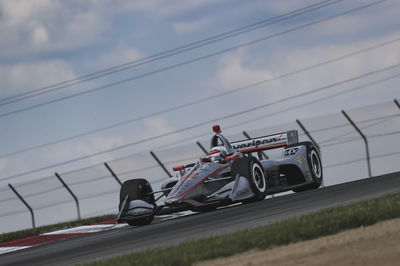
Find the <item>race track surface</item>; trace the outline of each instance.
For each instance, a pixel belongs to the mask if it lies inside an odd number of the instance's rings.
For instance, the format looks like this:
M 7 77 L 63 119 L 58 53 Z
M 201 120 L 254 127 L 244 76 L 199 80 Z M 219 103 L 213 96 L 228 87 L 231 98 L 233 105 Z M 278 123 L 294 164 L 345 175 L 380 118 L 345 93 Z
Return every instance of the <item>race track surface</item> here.
M 85 262 L 97 259 L 101 259 L 147 248 L 163 246 L 180 243 L 188 240 L 227 233 L 271 223 L 276 221 L 317 211 L 329 207 L 347 204 L 365 199 L 372 198 L 395 192 L 400 192 L 400 172 L 342 184 L 305 192 L 277 197 L 251 204 L 235 206 L 201 214 L 196 214 L 160 222 L 142 227 L 128 227 L 86 235 L 54 243 L 0 255 L 0 265 L 68 265 Z

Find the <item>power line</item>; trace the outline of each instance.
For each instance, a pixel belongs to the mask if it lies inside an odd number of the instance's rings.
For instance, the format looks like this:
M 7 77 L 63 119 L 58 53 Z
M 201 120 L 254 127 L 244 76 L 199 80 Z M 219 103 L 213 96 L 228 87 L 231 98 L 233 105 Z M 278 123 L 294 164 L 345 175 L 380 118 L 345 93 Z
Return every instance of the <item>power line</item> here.
M 1 155 L 0 158 L 11 156 L 52 145 L 85 136 L 107 130 L 117 127 L 129 124 L 134 122 L 174 111 L 197 104 L 211 100 L 212 100 L 238 92 L 257 87 L 257 86 L 281 79 L 332 63 L 351 57 L 376 49 L 399 42 L 400 38 L 396 38 L 383 42 L 349 53 L 315 64 L 282 74 L 278 76 L 256 82 L 248 85 L 224 92 L 176 106 L 142 116 L 130 119 L 117 123 L 85 132 L 79 134 L 34 146 Z
M 272 115 L 280 114 L 280 113 L 289 111 L 301 107 L 321 101 L 329 99 L 333 97 L 356 91 L 357 90 L 362 89 L 369 86 L 375 85 L 379 83 L 393 79 L 400 77 L 400 74 L 396 74 L 391 76 L 381 79 L 359 86 L 344 91 L 329 95 L 329 96 L 319 98 L 316 100 L 309 101 L 298 105 L 294 105 L 276 112 L 269 113 L 268 115 L 263 115 L 253 119 L 249 119 L 239 124 L 233 125 L 229 127 L 224 127 L 227 129 L 233 128 L 239 126 L 253 122 L 263 119 Z
M 329 140 L 329 142 L 323 142 L 327 144 L 322 144 L 321 147 L 327 147 L 334 146 L 338 144 L 348 143 L 350 142 L 361 141 L 363 140 L 358 137 L 350 137 L 345 140 L 341 141 L 334 142 L 330 142 L 335 140 L 336 139 Z M 389 132 L 385 133 L 370 135 L 366 137 L 369 139 L 376 138 L 380 137 L 389 136 L 400 134 L 400 131 L 392 131 L 394 132 Z M 341 137 L 343 136 L 339 136 L 339 138 Z
M 230 129 L 254 122 L 269 117 L 299 108 L 304 107 L 304 105 L 310 105 L 322 101 L 329 99 L 349 93 L 374 85 L 378 84 L 382 82 L 386 81 L 400 77 L 400 74 L 397 74 L 378 80 L 359 86 L 340 92 L 326 96 L 310 101 L 301 103 L 301 104 L 291 106 L 291 107 L 279 110 L 279 111 L 269 113 L 265 115 L 260 116 L 253 119 L 249 119 L 245 121 L 239 122 L 241 123 L 236 123 L 230 126 L 224 126 L 224 129 Z M 204 133 L 193 136 L 173 142 L 159 146 L 156 149 L 164 148 L 190 140 L 197 139 L 210 135 L 209 131 Z M 148 151 L 150 150 L 145 150 Z
M 136 169 L 118 173 L 119 175 L 123 175 L 128 174 L 139 172 L 149 169 L 157 168 L 159 165 L 154 165 L 149 167 L 138 169 Z M 111 176 L 107 175 L 107 176 L 98 177 L 69 184 L 71 186 L 79 184 L 87 183 L 102 179 L 108 178 Z M 29 197 L 58 190 L 62 188 L 62 185 L 54 188 L 45 190 L 44 191 L 32 193 L 33 194 L 24 195 L 24 197 Z M 330 144 L 321 145 L 321 147 L 325 147 L 352 142 L 359 140 L 359 138 L 352 138 L 348 140 L 344 140 Z M 368 136 L 369 139 L 373 138 L 393 135 L 400 134 L 400 131 L 392 131 L 394 132 L 389 132 Z M 385 116 L 377 118 L 363 120 L 358 123 L 364 123 L 374 121 L 378 119 L 383 119 L 389 117 L 394 118 L 400 115 L 394 115 L 390 116 Z M 198 157 L 192 157 L 176 160 L 165 162 L 165 164 L 177 163 L 178 162 L 196 159 Z M 41 180 L 36 180 L 25 183 L 19 185 L 24 186 L 29 184 L 36 183 Z M 3 202 L 16 199 L 12 197 L 10 198 L 2 199 L 0 202 Z M 379 157 L 394 155 L 393 154 L 386 154 L 378 156 Z M 353 161 L 351 162 L 361 161 L 365 159 L 361 159 Z M 370 125 L 363 127 L 363 129 L 370 127 Z M 339 139 L 340 137 L 334 137 Z
M 317 24 L 354 12 L 388 1 L 389 0 L 380 0 L 355 8 L 321 19 L 308 23 L 277 33 L 258 39 L 240 44 L 232 47 L 198 57 L 162 68 L 142 74 L 111 83 L 98 87 L 87 90 L 79 93 L 73 94 L 49 101 L 1 114 L 0 113 L 0 118 L 34 109 L 47 105 L 63 101 L 69 99 L 88 94 L 101 90 L 119 85 L 136 80 L 156 74 L 183 66 L 219 55 L 241 48 L 252 45 L 286 34 Z
M 358 162 L 365 161 L 365 158 L 360 158 L 362 159 L 358 159 L 350 161 L 349 161 L 333 164 L 326 166 L 323 167 L 325 168 L 329 168 L 333 167 L 346 165 Z M 400 152 L 391 152 L 393 153 L 389 153 L 378 155 L 376 155 L 369 158 L 373 159 L 386 157 L 391 156 L 392 156 L 400 154 Z
M 6 105 L 12 103 L 32 97 L 38 96 L 50 92 L 86 82 L 95 79 L 110 75 L 121 71 L 133 68 L 179 54 L 201 47 L 223 40 L 245 33 L 280 22 L 289 19 L 341 2 L 345 0 L 325 0 L 320 2 L 277 16 L 263 20 L 232 30 L 197 41 L 171 49 L 146 57 L 135 60 L 119 65 L 108 68 L 65 81 L 16 95 L 1 99 L 0 100 L 0 106 Z
M 320 143 L 323 144 L 328 143 L 337 139 L 339 139 L 345 137 L 349 135 L 351 135 L 355 132 L 352 130 L 345 133 L 343 133 L 335 137 L 330 138 L 325 140 L 322 142 Z M 389 120 L 390 120 L 399 115 L 396 115 L 396 116 L 387 118 L 384 119 L 371 124 L 364 127 L 361 129 L 366 129 L 383 123 Z M 351 127 L 351 124 L 347 124 L 347 126 Z
M 190 126 L 166 133 L 140 140 L 129 143 L 105 150 L 65 161 L 48 166 L 39 168 L 25 172 L 6 177 L 1 179 L 0 180 L 7 180 L 29 174 L 38 172 L 59 166 L 79 161 L 104 154 L 106 153 L 115 151 L 130 147 L 138 144 L 147 142 L 151 141 L 179 133 L 183 132 L 206 125 L 210 123 L 230 118 L 251 112 L 274 105 L 280 103 L 298 98 L 319 92 L 327 90 L 336 86 L 342 85 L 346 83 L 361 79 L 381 72 L 387 71 L 399 66 L 400 64 L 396 64 L 390 66 L 365 73 L 355 77 L 344 80 L 308 91 L 284 98 L 268 103 L 264 104 L 241 111 L 237 112 L 207 121 L 201 122 Z M 396 75 L 365 84 L 351 89 L 352 90 L 363 88 L 384 81 L 400 76 L 400 74 Z M 241 123 L 241 125 L 246 123 L 248 121 Z M 319 100 L 314 100 L 315 103 Z M 300 105 L 304 107 L 304 104 Z M 291 107 L 287 109 L 294 108 Z

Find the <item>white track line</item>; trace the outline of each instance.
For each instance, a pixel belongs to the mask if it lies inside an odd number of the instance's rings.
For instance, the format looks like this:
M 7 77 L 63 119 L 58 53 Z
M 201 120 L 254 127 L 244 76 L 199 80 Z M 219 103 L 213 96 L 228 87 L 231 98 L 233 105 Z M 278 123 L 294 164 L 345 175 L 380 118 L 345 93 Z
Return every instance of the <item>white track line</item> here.
M 101 224 L 99 225 L 90 225 L 80 226 L 72 228 L 55 231 L 53 232 L 45 233 L 42 235 L 48 235 L 63 234 L 67 234 L 86 233 L 92 233 L 119 228 L 125 227 L 129 225 L 125 224 Z
M 0 254 L 4 254 L 5 253 L 16 251 L 22 249 L 29 248 L 32 246 L 19 246 L 17 247 L 0 247 Z

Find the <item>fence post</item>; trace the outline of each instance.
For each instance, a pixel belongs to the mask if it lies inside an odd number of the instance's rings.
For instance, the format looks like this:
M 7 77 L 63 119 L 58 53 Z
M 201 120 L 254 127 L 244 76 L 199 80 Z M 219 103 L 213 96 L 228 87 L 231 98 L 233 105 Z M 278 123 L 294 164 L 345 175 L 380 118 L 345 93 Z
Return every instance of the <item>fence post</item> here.
M 196 142 L 196 143 L 201 150 L 206 154 L 207 154 L 207 151 L 199 141 Z
M 106 161 L 104 164 L 105 166 L 117 182 L 118 182 L 121 187 L 122 185 L 122 183 L 118 177 L 115 173 L 107 163 Z
M 55 175 L 58 179 L 63 185 L 73 198 L 75 200 L 77 208 L 77 213 L 79 221 L 81 219 L 79 203 L 78 199 L 72 191 L 63 180 L 60 175 L 56 172 Z
M 350 123 L 353 126 L 363 139 L 365 143 L 366 149 L 366 155 L 368 170 L 368 174 L 370 178 L 372 176 L 371 171 L 370 159 L 369 146 L 367 138 L 357 126 L 351 119 L 343 109 L 342 111 L 342 113 Z
M 310 140 L 312 141 L 317 148 L 320 154 L 321 154 L 321 151 L 319 146 L 315 140 L 313 138 L 309 132 L 301 122 L 299 119 L 296 119 L 296 121 L 299 126 Z
M 399 109 L 400 109 L 400 105 L 398 101 L 396 100 L 398 99 L 394 99 L 394 102 Z
M 260 160 L 262 160 L 263 155 L 265 158 L 265 159 L 269 159 L 268 155 L 266 154 L 262 151 L 258 151 L 257 153 Z M 245 137 L 249 139 L 251 139 L 251 138 L 246 131 L 244 131 L 242 132 Z
M 31 214 L 32 224 L 33 228 L 35 228 L 35 221 L 33 209 L 30 206 L 16 190 L 11 184 L 8 184 L 8 185 L 10 188 L 17 196 L 29 210 Z
M 159 165 L 169 177 L 173 177 L 172 176 L 169 171 L 168 171 L 164 165 L 158 158 L 153 151 L 150 151 L 150 153 L 155 160 L 156 160 Z

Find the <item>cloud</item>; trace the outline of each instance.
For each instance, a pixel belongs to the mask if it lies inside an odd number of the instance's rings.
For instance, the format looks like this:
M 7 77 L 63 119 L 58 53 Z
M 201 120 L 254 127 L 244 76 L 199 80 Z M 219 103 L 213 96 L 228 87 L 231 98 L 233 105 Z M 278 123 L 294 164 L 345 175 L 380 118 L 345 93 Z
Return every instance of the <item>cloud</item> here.
M 232 54 L 227 55 L 222 57 L 217 68 L 216 76 L 217 84 L 221 87 L 225 89 L 231 89 L 236 88 L 250 84 L 261 80 L 265 80 L 270 78 L 274 75 L 266 68 L 255 68 L 245 63 L 248 62 L 248 57 L 243 50 L 239 52 Z
M 131 16 L 135 13 L 160 20 L 168 17 L 184 15 L 191 11 L 217 4 L 224 0 L 205 0 L 197 1 L 175 0 L 168 1 L 160 0 L 137 0 L 133 1 L 117 0 L 113 1 L 109 0 L 100 1 L 96 0 L 81 1 L 75 0 L 68 1 L 56 0 L 1 0 L 0 5 L 0 12 L 1 16 L 0 23 L 0 60 L 18 59 L 23 60 L 25 56 L 30 55 L 37 56 L 87 47 L 96 43 L 112 26 L 112 22 L 118 16 L 127 15 Z M 207 18 L 196 22 L 176 22 L 173 27 L 180 32 L 192 31 L 204 26 L 208 23 Z
M 6 168 L 8 164 L 8 160 L 6 159 L 0 159 L 0 171 L 1 171 Z
M 209 18 L 200 19 L 200 20 L 181 22 L 174 22 L 172 25 L 173 28 L 175 32 L 180 33 L 189 33 L 194 32 L 207 26 L 211 23 L 212 23 L 213 20 Z
M 153 117 L 155 118 L 150 118 L 145 120 L 145 123 L 146 131 L 150 132 L 150 135 L 157 135 L 166 133 L 176 130 L 168 124 L 168 120 L 163 117 Z
M 200 8 L 207 6 L 214 5 L 225 1 L 227 0 L 198 0 L 194 1 L 182 0 L 171 0 L 167 1 L 163 0 L 143 0 L 127 1 L 121 0 L 120 4 L 122 5 L 124 10 L 140 11 L 144 12 L 158 16 L 167 17 L 178 15 L 184 13 Z
M 50 165 L 54 163 L 57 163 L 83 156 L 87 156 L 122 145 L 125 143 L 125 139 L 121 136 L 113 136 L 93 136 L 84 140 L 77 141 L 70 143 L 61 144 L 48 148 L 42 152 L 36 154 L 41 157 L 39 161 L 47 163 L 44 165 Z M 95 156 L 88 159 L 84 164 L 94 165 L 97 164 L 114 159 L 114 156 L 110 153 L 106 153 L 99 156 Z M 71 168 L 77 168 L 75 166 Z
M 99 69 L 100 68 L 108 68 L 111 66 L 120 65 L 120 64 L 136 60 L 142 58 L 144 58 L 146 55 L 137 49 L 132 47 L 130 47 L 124 44 L 121 44 L 116 47 L 112 50 L 108 52 L 104 53 L 97 59 L 93 61 L 90 61 L 90 67 Z
M 399 34 L 391 34 L 384 37 L 358 41 L 350 41 L 344 44 L 331 44 L 315 43 L 314 45 L 294 47 L 290 45 L 284 46 L 280 43 L 277 47 L 262 51 L 245 50 L 227 55 L 221 58 L 215 70 L 214 83 L 221 88 L 229 90 L 249 85 L 259 81 L 271 79 L 299 69 L 326 61 L 352 52 L 397 38 Z M 319 67 L 264 84 L 233 95 L 231 105 L 238 107 L 259 105 L 285 98 L 351 78 L 379 69 L 396 64 L 400 61 L 400 43 L 395 43 L 389 46 L 385 47 Z M 325 101 L 303 107 L 296 113 L 297 117 L 315 116 L 315 110 L 319 108 L 325 113 L 334 112 L 341 108 L 350 108 L 382 101 L 386 101 L 395 95 L 394 81 L 372 86 L 340 97 L 330 98 Z M 355 87 L 373 80 L 382 79 L 394 71 L 368 77 L 361 80 L 328 89 L 328 90 L 287 102 L 294 105 L 317 98 L 330 95 L 334 93 Z M 284 105 L 274 105 L 274 111 L 284 109 Z M 269 122 L 281 123 L 278 116 L 275 120 L 269 120 Z M 265 114 L 269 109 L 262 109 Z
M 45 0 L 5 0 L 0 2 L 0 14 L 2 14 L 0 22 L 0 34 L 2 37 L 0 40 L 0 59 L 18 58 L 23 59 L 25 55 L 48 53 L 73 49 L 88 45 L 96 39 L 106 29 L 108 24 L 106 8 L 95 1 L 91 1 L 79 2 L 75 1 Z
M 47 61 L 31 63 L 18 63 L 6 65 L 0 65 L 0 79 L 2 82 L 2 88 L 0 92 L 0 95 L 5 96 L 15 95 L 15 94 L 28 91 L 42 87 L 50 84 L 59 82 L 61 80 L 67 80 L 75 77 L 74 69 L 67 63 L 60 60 L 54 60 L 50 61 Z
M 100 136 L 95 136 L 84 142 L 79 142 L 76 146 L 76 151 L 80 154 L 85 155 L 89 155 L 116 147 L 124 144 L 124 138 L 120 136 L 112 136 L 108 137 Z M 115 158 L 109 153 L 105 154 L 100 157 L 93 157 L 90 159 L 92 164 L 103 163 L 101 162 L 108 161 Z

